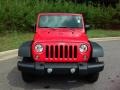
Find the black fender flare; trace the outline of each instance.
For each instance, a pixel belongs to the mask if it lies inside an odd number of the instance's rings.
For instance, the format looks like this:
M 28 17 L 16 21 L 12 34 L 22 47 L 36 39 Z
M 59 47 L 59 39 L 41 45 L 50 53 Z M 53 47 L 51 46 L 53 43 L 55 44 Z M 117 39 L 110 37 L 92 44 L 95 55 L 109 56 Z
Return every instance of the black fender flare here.
M 32 54 L 31 53 L 32 39 L 31 41 L 27 41 L 25 42 L 19 47 L 18 52 L 18 56 L 23 57 L 31 57 Z
M 103 57 L 104 55 L 104 51 L 102 47 L 97 43 L 95 42 L 89 41 L 92 48 L 91 52 L 91 56 L 92 58 L 99 57 Z

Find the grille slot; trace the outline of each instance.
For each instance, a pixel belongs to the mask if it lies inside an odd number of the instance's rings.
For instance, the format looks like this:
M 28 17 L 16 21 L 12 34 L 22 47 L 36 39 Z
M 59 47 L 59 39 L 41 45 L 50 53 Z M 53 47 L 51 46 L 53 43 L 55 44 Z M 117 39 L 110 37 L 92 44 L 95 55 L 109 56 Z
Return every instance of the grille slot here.
M 65 46 L 65 58 L 69 57 L 68 56 L 68 46 Z
M 46 46 L 46 58 L 50 57 L 49 56 L 49 46 Z
M 69 57 L 72 58 L 72 46 L 70 46 L 69 49 Z
M 64 46 L 60 45 L 60 58 L 63 58 L 63 47 Z
M 77 46 L 74 46 L 74 58 L 77 58 Z
M 46 58 L 77 58 L 77 46 L 75 45 L 76 46 L 69 45 L 71 46 L 65 45 L 66 46 L 60 45 L 54 45 L 56 46 L 50 45 L 51 46 L 47 45 L 46 46 Z
M 58 58 L 58 46 L 55 46 L 55 58 Z
M 50 57 L 53 58 L 54 50 L 53 51 L 53 46 L 50 46 Z

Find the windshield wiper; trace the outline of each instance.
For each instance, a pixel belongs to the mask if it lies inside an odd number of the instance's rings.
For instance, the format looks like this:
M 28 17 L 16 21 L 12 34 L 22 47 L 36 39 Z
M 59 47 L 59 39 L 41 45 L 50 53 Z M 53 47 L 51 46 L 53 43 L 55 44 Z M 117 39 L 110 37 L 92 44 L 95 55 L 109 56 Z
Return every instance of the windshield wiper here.
M 50 27 L 44 26 L 46 27 L 39 27 L 42 28 L 52 28 Z
M 80 28 L 78 27 L 56 27 L 59 28 Z
M 49 27 L 45 26 L 47 27 L 39 27 L 42 28 L 80 28 L 78 27 Z

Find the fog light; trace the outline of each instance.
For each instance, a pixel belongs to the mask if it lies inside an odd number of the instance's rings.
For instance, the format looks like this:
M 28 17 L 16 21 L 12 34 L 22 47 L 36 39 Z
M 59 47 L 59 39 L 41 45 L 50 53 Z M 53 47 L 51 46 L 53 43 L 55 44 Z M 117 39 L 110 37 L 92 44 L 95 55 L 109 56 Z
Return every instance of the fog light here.
M 48 68 L 47 71 L 49 74 L 52 73 L 53 69 L 52 68 Z
M 85 55 L 83 56 L 84 60 L 87 60 L 87 56 Z
M 75 73 L 76 69 L 75 68 L 71 68 L 70 70 L 71 74 Z
M 35 59 L 39 59 L 39 55 L 37 55 L 36 54 Z

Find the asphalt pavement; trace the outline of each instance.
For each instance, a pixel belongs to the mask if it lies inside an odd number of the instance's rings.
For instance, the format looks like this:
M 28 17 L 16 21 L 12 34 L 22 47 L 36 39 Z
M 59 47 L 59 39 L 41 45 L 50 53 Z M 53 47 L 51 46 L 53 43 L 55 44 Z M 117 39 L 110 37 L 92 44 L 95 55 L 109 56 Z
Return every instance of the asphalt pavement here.
M 30 84 L 26 84 L 25 81 L 24 83 L 21 77 L 21 73 L 17 70 L 17 61 L 18 61 L 17 57 L 0 61 L 0 90 L 120 90 L 120 40 L 114 40 L 116 41 L 111 41 L 97 42 L 104 47 L 105 57 L 101 58 L 99 58 L 100 60 L 105 62 L 105 66 L 104 71 L 103 70 L 100 74 L 100 77 L 98 81 L 97 82 L 93 84 L 89 84 L 81 80 L 79 82 L 76 78 L 72 78 L 60 76 L 50 78 L 48 77 L 39 77 L 37 81 Z

